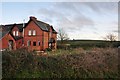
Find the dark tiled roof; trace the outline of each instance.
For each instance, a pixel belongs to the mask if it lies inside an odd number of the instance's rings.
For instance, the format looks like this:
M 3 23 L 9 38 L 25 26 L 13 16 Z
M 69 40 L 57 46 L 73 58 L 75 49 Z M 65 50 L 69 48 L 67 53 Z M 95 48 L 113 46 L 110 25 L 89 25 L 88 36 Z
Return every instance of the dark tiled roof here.
M 53 33 L 57 33 L 52 26 L 51 25 L 52 31 Z
M 50 27 L 51 27 L 53 32 L 57 33 L 53 28 L 53 27 L 46 23 L 38 20 L 36 19 L 32 19 L 35 23 L 36 24 L 43 30 L 46 31 L 50 31 Z
M 2 30 L 0 31 L 0 40 L 2 37 L 5 36 L 7 33 L 9 33 L 9 30 L 8 29 L 12 27 L 10 25 L 7 25 L 8 27 L 5 27 L 4 25 L 0 25 L 0 28 L 2 28 Z M 8 28 L 8 27 L 10 27 Z
M 37 20 L 37 18 L 36 18 L 32 16 L 31 16 L 29 21 L 28 22 L 28 23 L 26 23 L 24 28 L 26 28 L 29 23 L 31 20 L 41 29 L 44 31 L 48 31 L 49 33 L 51 27 L 53 29 L 51 30 L 55 33 L 57 33 L 53 28 L 53 27 L 46 23 L 41 21 Z M 23 25 L 20 25 L 20 29 L 21 27 Z
M 24 37 L 20 36 L 14 36 L 12 37 L 16 40 L 22 39 Z
M 21 33 L 23 30 L 23 23 L 19 24 L 16 24 L 16 25 Z M 28 23 L 24 23 L 24 27 L 26 24 Z
M 41 21 L 37 21 L 39 20 L 35 21 L 35 22 L 41 29 L 45 31 L 49 31 L 50 29 L 51 26 L 53 32 L 57 33 L 54 29 L 53 27 L 48 24 Z
M 5 31 L 1 32 L 0 30 L 0 39 L 6 35 L 8 32 L 9 34 L 9 31 Z M 17 36 L 13 36 L 11 33 L 11 35 L 15 40 L 19 40 L 20 39 L 24 37 L 19 36 L 21 37 Z
M 14 24 L 10 24 L 8 25 L 4 25 L 5 32 L 6 31 L 10 31 L 12 28 Z
M 49 31 L 48 27 L 46 26 L 50 26 L 49 25 L 43 22 L 36 20 L 33 21 L 41 28 L 41 29 L 45 31 Z
M 10 32 L 8 31 L 3 31 L 5 32 L 0 31 L 0 39 L 8 33 Z
M 14 24 L 4 25 L 5 32 L 6 31 L 11 31 L 12 28 L 16 25 L 20 32 L 22 32 L 23 28 L 23 23 L 19 23 L 21 24 Z M 24 23 L 24 27 L 26 24 L 27 23 Z
M 53 32 L 56 33 L 57 33 L 53 28 L 53 27 L 46 23 L 38 20 L 32 20 L 36 23 L 35 24 L 39 25 L 37 26 L 39 27 L 43 30 L 46 31 L 50 31 L 50 27 L 51 27 Z M 4 30 L 7 31 L 11 31 L 14 26 L 16 25 L 21 33 L 23 30 L 23 23 L 19 23 L 21 24 L 14 24 L 4 25 Z M 27 26 L 28 23 L 24 23 L 24 27 Z M 0 27 L 2 27 L 1 25 Z

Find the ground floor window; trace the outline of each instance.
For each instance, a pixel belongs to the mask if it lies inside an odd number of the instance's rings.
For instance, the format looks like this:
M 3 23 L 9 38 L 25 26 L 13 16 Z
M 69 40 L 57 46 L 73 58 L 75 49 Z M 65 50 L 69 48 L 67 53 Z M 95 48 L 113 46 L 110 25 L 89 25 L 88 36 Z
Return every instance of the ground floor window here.
M 33 42 L 33 46 L 36 46 L 36 42 Z
M 40 41 L 38 41 L 38 46 L 40 46 Z
M 31 41 L 28 40 L 27 42 L 27 46 L 30 46 L 31 45 Z
M 49 43 L 49 48 L 51 48 L 52 44 L 53 43 Z
M 22 39 L 22 44 L 24 44 L 24 39 Z
M 13 40 L 9 40 L 8 44 L 9 50 L 12 50 L 13 48 Z

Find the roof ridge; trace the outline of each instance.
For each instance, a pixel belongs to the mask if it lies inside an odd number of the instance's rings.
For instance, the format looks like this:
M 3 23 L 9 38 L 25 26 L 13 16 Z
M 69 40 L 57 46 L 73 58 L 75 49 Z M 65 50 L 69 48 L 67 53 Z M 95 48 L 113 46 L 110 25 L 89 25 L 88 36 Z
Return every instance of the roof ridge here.
M 14 25 L 17 24 L 15 25 L 24 24 L 22 23 L 16 23 L 12 24 L 4 24 L 6 25 L 0 24 L 4 26 L 10 25 Z M 26 24 L 28 23 L 23 23 Z
M 15 25 L 24 24 L 28 24 L 26 23 L 19 23 Z
M 4 26 L 15 25 L 13 24 L 5 24 Z

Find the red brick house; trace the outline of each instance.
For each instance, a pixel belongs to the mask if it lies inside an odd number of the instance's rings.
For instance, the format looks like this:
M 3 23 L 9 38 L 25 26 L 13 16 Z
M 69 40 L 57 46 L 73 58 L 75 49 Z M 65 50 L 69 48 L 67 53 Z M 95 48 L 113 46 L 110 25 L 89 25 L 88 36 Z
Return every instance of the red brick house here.
M 27 23 L 15 24 L 5 25 L 1 25 L 0 28 L 1 31 L 0 32 L 2 32 L 2 36 L 0 38 L 0 45 L 1 45 L 3 46 L 1 47 L 0 48 L 0 50 L 7 49 L 12 49 L 14 50 L 24 47 L 28 48 L 28 50 L 36 50 L 38 51 L 48 49 L 46 48 L 56 49 L 57 35 L 57 33 L 52 26 L 48 24 L 38 20 L 34 17 L 30 17 L 30 19 Z M 4 38 L 4 37 L 8 37 L 9 35 L 9 39 L 6 41 Z M 3 43 L 6 42 L 5 43 L 7 44 L 5 44 Z M 10 47 L 11 45 L 12 47 L 12 48 Z M 5 33 L 6 31 L 6 35 Z
M 6 49 L 10 49 L 10 50 L 14 49 L 15 50 L 16 49 L 15 45 L 16 47 L 16 42 L 15 41 L 11 34 L 8 33 L 10 32 L 4 32 L 0 33 L 2 34 L 0 41 L 0 49 L 1 51 Z M 14 46 L 13 44 L 14 42 Z

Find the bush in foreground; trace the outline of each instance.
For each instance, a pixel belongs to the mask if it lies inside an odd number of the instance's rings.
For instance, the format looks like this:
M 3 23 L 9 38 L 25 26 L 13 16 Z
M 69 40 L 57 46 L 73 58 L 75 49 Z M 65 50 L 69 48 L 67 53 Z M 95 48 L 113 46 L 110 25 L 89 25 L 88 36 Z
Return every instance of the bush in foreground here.
M 35 55 L 35 52 L 28 52 L 25 50 L 18 50 L 13 52 L 7 51 L 6 51 L 2 53 L 3 59 L 3 64 L 2 62 L 3 68 L 2 66 L 3 72 L 3 78 L 118 78 L 118 53 L 117 49 L 113 48 L 105 48 L 107 49 L 99 48 L 94 48 L 89 51 L 84 50 L 80 48 L 75 48 L 77 49 L 67 50 L 58 50 L 54 52 L 49 52 L 49 54 L 45 56 L 39 56 Z

